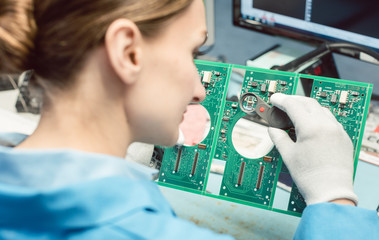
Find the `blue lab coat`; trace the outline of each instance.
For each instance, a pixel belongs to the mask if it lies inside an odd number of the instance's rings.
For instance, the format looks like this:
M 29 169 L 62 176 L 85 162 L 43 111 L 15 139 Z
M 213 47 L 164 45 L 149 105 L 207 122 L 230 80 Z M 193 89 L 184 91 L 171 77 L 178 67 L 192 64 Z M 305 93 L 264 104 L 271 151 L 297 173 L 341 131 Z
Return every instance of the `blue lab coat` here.
M 0 143 L 11 147 L 0 147 L 0 239 L 121 239 L 226 239 L 233 239 L 229 236 L 216 234 L 207 229 L 201 228 L 190 222 L 176 217 L 168 203 L 162 195 L 156 184 L 151 180 L 156 171 L 133 162 L 107 155 L 90 153 L 67 149 L 59 150 L 25 150 L 13 149 L 11 145 L 17 145 L 26 136 L 11 134 L 1 134 Z M 306 208 L 301 222 L 294 238 L 303 239 L 379 239 L 379 222 L 376 212 L 349 206 L 326 203 L 312 205 Z

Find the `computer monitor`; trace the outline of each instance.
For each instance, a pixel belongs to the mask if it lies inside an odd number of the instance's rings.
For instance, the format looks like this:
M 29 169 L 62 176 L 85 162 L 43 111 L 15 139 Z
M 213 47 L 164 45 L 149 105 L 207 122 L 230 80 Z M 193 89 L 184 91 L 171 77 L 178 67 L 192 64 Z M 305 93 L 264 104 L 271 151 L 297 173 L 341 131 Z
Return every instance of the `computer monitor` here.
M 366 47 L 378 52 L 379 50 L 379 33 L 378 29 L 379 17 L 379 6 L 376 0 L 319 0 L 315 1 L 309 0 L 233 0 L 233 21 L 235 25 L 267 33 L 289 37 L 304 41 L 317 43 L 328 42 L 344 42 L 351 43 Z
M 207 41 L 205 42 L 204 46 L 208 47 L 214 44 L 215 38 L 215 25 L 214 6 L 214 0 L 204 0 L 205 7 L 206 13 L 206 19 L 208 35 Z

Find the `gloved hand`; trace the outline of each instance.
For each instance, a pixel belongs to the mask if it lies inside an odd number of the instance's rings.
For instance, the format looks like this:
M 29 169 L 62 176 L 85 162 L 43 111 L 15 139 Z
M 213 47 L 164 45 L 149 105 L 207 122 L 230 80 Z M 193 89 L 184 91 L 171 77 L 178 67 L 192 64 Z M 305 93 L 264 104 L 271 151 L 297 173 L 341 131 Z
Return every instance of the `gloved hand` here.
M 286 112 L 294 124 L 297 138 L 296 142 L 292 141 L 287 133 L 281 129 L 273 128 L 269 128 L 269 134 L 280 153 L 284 162 L 288 168 L 292 177 L 308 205 L 317 203 L 326 202 L 338 199 L 349 199 L 353 201 L 357 204 L 358 199 L 353 190 L 353 174 L 354 170 L 353 151 L 353 144 L 347 133 L 329 110 L 321 106 L 315 99 L 299 96 L 293 96 L 277 93 L 271 96 L 271 103 Z

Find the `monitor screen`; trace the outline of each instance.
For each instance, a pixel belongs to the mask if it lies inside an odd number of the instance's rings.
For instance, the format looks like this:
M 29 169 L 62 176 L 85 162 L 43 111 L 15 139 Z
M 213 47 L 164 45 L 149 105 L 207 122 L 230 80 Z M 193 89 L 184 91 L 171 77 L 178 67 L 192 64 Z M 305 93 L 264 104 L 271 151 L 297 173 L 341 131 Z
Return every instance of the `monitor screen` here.
M 215 22 L 214 11 L 214 0 L 204 0 L 204 2 L 206 13 L 206 19 L 208 35 L 207 41 L 205 42 L 204 46 L 210 46 L 214 44 L 215 38 L 215 25 L 214 20 Z
M 235 25 L 251 28 L 268 33 L 286 36 L 303 40 L 319 42 L 326 41 L 333 42 L 337 41 L 348 42 L 368 47 L 377 51 L 379 50 L 379 32 L 378 28 L 379 20 L 379 5 L 376 0 L 283 0 L 279 1 L 273 0 L 234 0 L 234 13 L 233 20 Z

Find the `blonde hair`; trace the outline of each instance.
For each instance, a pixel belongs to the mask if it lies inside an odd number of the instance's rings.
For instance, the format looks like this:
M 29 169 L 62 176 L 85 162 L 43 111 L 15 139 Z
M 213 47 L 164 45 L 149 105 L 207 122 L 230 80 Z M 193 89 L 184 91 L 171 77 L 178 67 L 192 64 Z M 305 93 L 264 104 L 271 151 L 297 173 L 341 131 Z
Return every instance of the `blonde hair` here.
M 31 2 L 27 0 L 20 1 L 14 0 L 7 0 L 9 1 L 0 0 L 0 72 L 15 73 L 19 72 L 22 69 L 26 70 L 28 67 L 28 60 L 29 54 L 34 47 L 34 42 L 35 30 L 36 30 Z
M 191 4 L 193 0 L 33 0 L 0 0 L 0 45 L 1 49 L 0 56 L 0 72 L 10 72 L 34 69 L 37 77 L 59 87 L 64 87 L 71 84 L 70 80 L 82 66 L 84 59 L 90 50 L 104 43 L 105 34 L 110 24 L 117 19 L 126 18 L 136 23 L 144 37 L 151 37 L 157 35 L 168 20 L 182 12 Z M 3 5 L 7 7 L 3 12 Z

